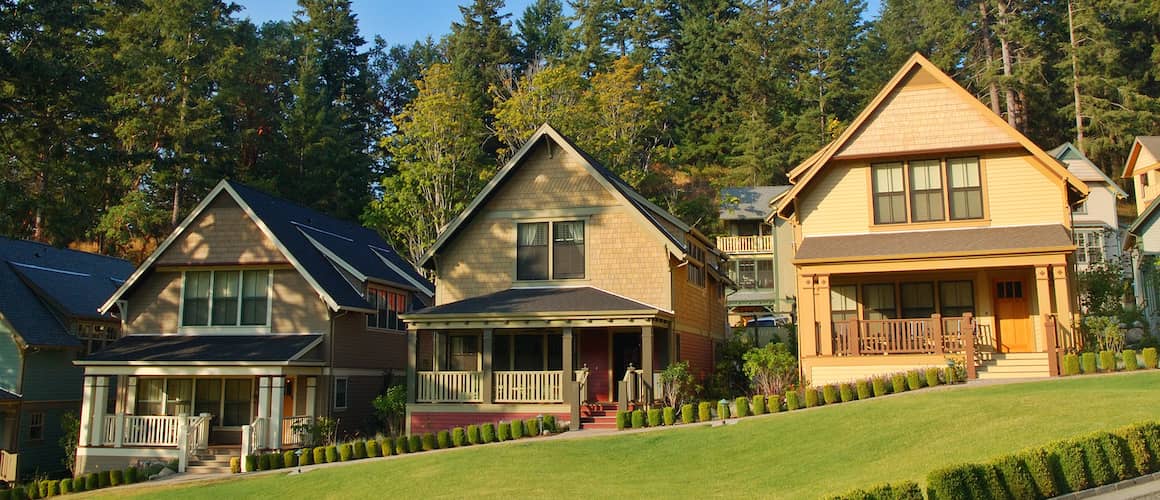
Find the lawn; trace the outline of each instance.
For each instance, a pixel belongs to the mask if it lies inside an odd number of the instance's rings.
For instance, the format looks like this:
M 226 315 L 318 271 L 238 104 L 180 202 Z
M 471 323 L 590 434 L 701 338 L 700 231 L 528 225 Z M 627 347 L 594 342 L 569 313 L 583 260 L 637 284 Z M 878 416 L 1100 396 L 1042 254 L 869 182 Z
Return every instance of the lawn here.
M 1039 382 L 934 390 L 744 420 L 734 425 L 712 428 L 701 424 L 670 430 L 584 439 L 537 440 L 370 461 L 316 470 L 290 477 L 279 474 L 173 486 L 109 491 L 109 495 L 175 499 L 254 497 L 293 498 L 435 497 L 556 498 L 607 497 L 749 497 L 814 498 L 884 481 L 923 480 L 929 470 L 954 463 L 979 460 L 1076 435 L 1157 418 L 1153 403 L 1160 395 L 1160 372 L 1152 371 L 1137 374 L 1071 378 Z

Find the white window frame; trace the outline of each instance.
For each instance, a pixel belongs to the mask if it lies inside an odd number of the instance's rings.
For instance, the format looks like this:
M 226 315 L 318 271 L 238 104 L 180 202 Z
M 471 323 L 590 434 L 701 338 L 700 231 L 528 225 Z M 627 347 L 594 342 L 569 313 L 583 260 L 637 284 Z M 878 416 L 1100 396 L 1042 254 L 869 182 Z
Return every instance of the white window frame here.
M 332 402 L 334 410 L 346 410 L 349 406 L 349 377 L 343 376 L 334 378 Z M 344 397 L 343 405 L 339 406 L 338 397 L 338 388 L 340 383 L 342 384 Z
M 177 321 L 179 333 L 186 334 L 202 334 L 237 333 L 241 332 L 252 333 L 270 333 L 272 321 L 273 280 L 274 269 L 260 268 L 223 267 L 204 269 L 188 269 L 182 271 L 180 286 L 179 308 Z M 210 291 L 208 307 L 210 316 L 208 320 L 212 324 L 214 277 L 217 272 L 239 272 L 239 279 L 238 304 L 235 321 L 235 325 L 184 325 L 186 280 L 189 272 L 210 272 Z M 266 295 L 267 299 L 265 325 L 241 325 L 241 315 L 243 300 L 241 292 L 244 271 L 263 271 L 267 272 Z
M 1092 265 L 1104 261 L 1106 257 L 1104 235 L 1102 230 L 1076 230 L 1074 233 L 1074 239 L 1077 247 L 1076 254 L 1076 263 L 1080 265 Z M 1096 258 L 1092 258 L 1092 251 L 1097 252 Z

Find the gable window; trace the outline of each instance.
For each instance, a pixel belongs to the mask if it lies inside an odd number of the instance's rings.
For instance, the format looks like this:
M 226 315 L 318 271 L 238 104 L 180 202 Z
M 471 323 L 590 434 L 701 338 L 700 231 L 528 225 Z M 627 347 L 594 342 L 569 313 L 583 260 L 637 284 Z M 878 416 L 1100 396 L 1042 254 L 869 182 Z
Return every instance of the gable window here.
M 979 163 L 977 158 L 957 158 L 947 160 L 947 173 L 949 189 L 950 211 L 951 220 L 978 219 L 983 218 L 983 205 Z
M 944 220 L 942 181 L 939 160 L 910 161 L 911 211 L 911 221 L 918 222 L 937 221 Z
M 235 271 L 188 271 L 184 273 L 182 316 L 182 326 L 262 326 L 268 324 L 269 290 L 270 270 L 253 270 Z
M 874 219 L 876 224 L 906 223 L 905 198 L 905 189 L 903 181 L 903 163 L 888 163 L 873 165 Z
M 45 413 L 41 412 L 29 413 L 30 421 L 28 431 L 28 440 L 44 440 L 44 427 Z
M 1076 258 L 1076 263 L 1082 265 L 1093 264 L 1103 260 L 1103 236 L 1102 231 L 1075 231 L 1074 238 L 1077 249 L 1075 254 Z
M 367 287 L 367 300 L 378 311 L 373 314 L 367 314 L 367 327 L 372 328 L 396 330 L 406 330 L 405 322 L 399 318 L 399 314 L 407 311 L 407 297 L 404 293 L 393 292 L 382 288 Z
M 334 380 L 334 409 L 346 409 L 348 406 L 348 399 L 349 379 L 346 377 L 336 377 Z
M 557 221 L 553 222 L 517 223 L 517 259 L 516 280 L 577 279 L 583 279 L 585 275 L 585 221 Z

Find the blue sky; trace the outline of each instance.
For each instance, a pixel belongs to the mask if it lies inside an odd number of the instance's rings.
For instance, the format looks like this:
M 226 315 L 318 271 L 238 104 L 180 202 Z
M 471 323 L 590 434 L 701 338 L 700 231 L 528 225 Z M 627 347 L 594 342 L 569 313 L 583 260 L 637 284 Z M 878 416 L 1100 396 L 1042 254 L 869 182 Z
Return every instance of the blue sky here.
M 405 44 L 431 36 L 436 39 L 449 32 L 451 23 L 462 18 L 457 6 L 461 3 L 470 3 L 470 0 L 353 0 L 353 7 L 359 19 L 360 31 L 369 44 L 376 35 L 384 37 L 390 44 Z M 289 20 L 297 8 L 297 0 L 233 0 L 244 8 L 241 14 L 259 24 L 271 20 Z M 534 0 L 507 0 L 505 12 L 513 14 L 508 20 L 513 23 Z M 867 0 L 867 13 L 869 17 L 877 16 L 881 0 Z

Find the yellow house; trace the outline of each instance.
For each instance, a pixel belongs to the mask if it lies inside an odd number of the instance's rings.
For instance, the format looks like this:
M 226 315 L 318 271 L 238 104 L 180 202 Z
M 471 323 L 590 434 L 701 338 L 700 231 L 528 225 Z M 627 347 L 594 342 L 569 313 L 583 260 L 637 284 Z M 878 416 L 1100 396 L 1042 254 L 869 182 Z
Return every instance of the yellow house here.
M 1071 209 L 1088 195 L 1088 187 L 1060 163 L 1001 119 L 924 57 L 915 53 L 841 136 L 791 171 L 792 190 L 774 202 L 774 216 L 789 220 L 794 229 L 800 361 L 803 378 L 817 385 L 960 361 L 971 377 L 1030 377 L 1058 373 L 1058 354 L 1077 345 L 1069 261 L 1073 252 Z

